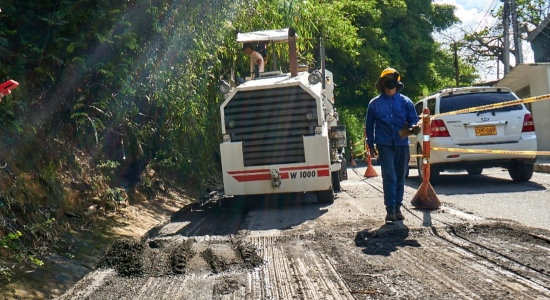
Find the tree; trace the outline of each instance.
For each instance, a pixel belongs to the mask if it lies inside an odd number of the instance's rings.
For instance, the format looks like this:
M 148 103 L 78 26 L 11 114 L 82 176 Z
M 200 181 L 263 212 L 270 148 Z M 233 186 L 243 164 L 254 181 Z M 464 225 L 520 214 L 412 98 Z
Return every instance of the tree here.
M 486 26 L 474 32 L 470 32 L 466 29 L 462 29 L 464 36 L 464 41 L 468 42 L 465 46 L 469 49 L 468 60 L 474 64 L 497 59 L 504 65 L 504 30 L 510 31 L 510 28 L 503 28 L 502 21 L 504 17 L 504 5 L 490 13 L 498 21 L 492 25 Z M 537 0 L 533 1 L 527 0 L 515 0 L 520 40 L 526 40 L 529 34 L 539 25 L 549 12 L 550 8 L 550 2 L 545 0 Z M 515 51 L 515 45 L 509 40 L 509 51 L 513 56 Z M 517 61 L 516 57 L 513 61 Z
M 442 87 L 438 85 L 440 78 L 433 78 L 438 72 L 434 68 L 433 58 L 439 47 L 432 37 L 432 32 L 444 30 L 458 21 L 454 14 L 454 7 L 447 5 L 437 5 L 425 0 L 408 0 L 406 1 L 392 1 L 387 3 L 373 2 L 369 9 L 355 19 L 355 24 L 363 43 L 358 49 L 359 54 L 355 57 L 347 57 L 335 49 L 330 49 L 329 55 L 334 63 L 330 65 L 335 73 L 340 75 L 338 94 L 340 100 L 348 106 L 359 107 L 363 114 L 368 100 L 375 96 L 374 83 L 383 69 L 389 66 L 396 68 L 401 74 L 405 85 L 405 93 L 413 99 Z
M 210 133 L 219 131 L 217 109 L 220 98 L 215 85 L 220 68 L 217 53 L 226 29 L 226 24 L 239 2 L 225 0 L 181 1 L 158 0 L 144 1 L 104 1 L 88 2 L 77 5 L 68 0 L 46 1 L 7 2 L 0 17 L 0 77 L 17 78 L 21 85 L 17 92 L 0 107 L 8 118 L 1 119 L 6 128 L 27 132 L 31 139 L 54 135 L 68 137 L 85 149 L 122 162 L 122 173 L 133 185 L 148 162 L 170 167 L 187 178 L 199 183 L 205 179 L 196 175 L 213 164 L 219 137 Z M 122 156 L 124 150 L 127 154 L 125 161 Z M 205 151 L 195 151 L 198 147 Z
M 434 73 L 433 80 L 435 81 L 433 85 L 440 88 L 470 86 L 478 79 L 474 66 L 463 60 L 461 56 L 458 48 L 464 45 L 458 41 L 454 41 L 448 44 L 449 48 L 446 48 L 447 45 L 443 45 L 439 50 L 434 53 L 433 64 L 431 68 Z M 436 90 L 427 90 L 423 93 L 426 95 Z

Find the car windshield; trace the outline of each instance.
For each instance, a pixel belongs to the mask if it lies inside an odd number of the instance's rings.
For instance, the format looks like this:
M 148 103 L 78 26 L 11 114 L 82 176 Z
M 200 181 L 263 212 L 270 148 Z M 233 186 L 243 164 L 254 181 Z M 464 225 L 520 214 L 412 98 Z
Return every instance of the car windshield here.
M 478 106 L 491 104 L 504 102 L 518 99 L 512 93 L 486 92 L 484 93 L 478 93 L 462 94 L 450 95 L 440 98 L 440 113 L 444 113 Z M 492 109 L 489 111 L 505 111 L 520 110 L 524 107 L 520 104 L 509 106 L 496 109 Z

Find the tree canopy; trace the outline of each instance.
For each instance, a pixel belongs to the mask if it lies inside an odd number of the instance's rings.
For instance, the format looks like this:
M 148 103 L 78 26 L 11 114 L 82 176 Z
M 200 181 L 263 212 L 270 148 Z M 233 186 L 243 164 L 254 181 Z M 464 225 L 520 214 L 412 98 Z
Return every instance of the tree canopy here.
M 199 184 L 203 183 L 202 170 L 215 168 L 220 137 L 219 108 L 222 98 L 217 89 L 219 76 L 228 76 L 231 68 L 246 70 L 247 61 L 235 40 L 236 33 L 257 30 L 295 27 L 299 35 L 298 46 L 300 61 L 312 68 L 319 68 L 319 46 L 321 39 L 327 50 L 327 67 L 334 73 L 337 86 L 336 97 L 342 109 L 359 124 L 369 99 L 375 95 L 374 83 L 383 68 L 390 66 L 399 69 L 406 87 L 405 93 L 413 99 L 450 84 L 455 74 L 449 70 L 450 53 L 435 42 L 431 34 L 457 23 L 453 6 L 433 4 L 430 0 L 377 1 L 373 0 L 238 0 L 187 0 L 183 1 L 163 0 L 97 1 L 41 0 L 19 1 L 5 0 L 0 15 L 0 79 L 16 79 L 22 85 L 0 105 L 0 121 L 4 129 L 3 134 L 20 145 L 47 136 L 65 138 L 82 148 L 108 159 L 121 161 L 123 174 L 131 182 L 137 181 L 145 166 L 152 163 Z M 285 59 L 286 49 L 278 47 L 279 56 Z

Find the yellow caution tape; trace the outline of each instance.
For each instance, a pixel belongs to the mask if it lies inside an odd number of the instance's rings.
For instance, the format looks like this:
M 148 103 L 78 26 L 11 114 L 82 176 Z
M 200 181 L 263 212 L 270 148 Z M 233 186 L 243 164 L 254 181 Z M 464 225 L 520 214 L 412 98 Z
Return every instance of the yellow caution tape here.
M 362 152 L 357 154 L 354 154 L 355 157 L 362 155 L 368 152 L 366 151 L 368 150 L 366 150 Z
M 523 155 L 530 156 L 534 155 L 543 156 L 550 156 L 550 151 L 518 151 L 500 150 L 478 149 L 472 149 L 452 148 L 448 148 L 432 147 L 431 150 L 434 151 L 442 151 L 462 153 L 488 154 L 506 154 Z M 409 158 L 422 158 L 424 154 L 411 154 Z M 356 157 L 364 154 L 368 151 L 364 151 L 353 155 Z
M 431 116 L 432 119 L 437 117 L 441 117 L 443 116 L 461 114 L 474 112 L 487 110 L 500 108 L 504 107 L 517 105 L 523 103 L 530 103 L 545 100 L 550 100 L 550 94 L 515 100 L 498 103 L 479 106 L 468 108 L 458 110 L 450 112 L 443 113 Z
M 411 158 L 421 158 L 424 156 L 421 154 L 417 154 L 413 155 L 410 155 Z M 363 151 L 362 153 L 354 154 L 355 157 L 365 154 L 368 151 Z
M 462 153 L 468 153 L 491 154 L 505 154 L 528 155 L 541 155 L 543 156 L 550 155 L 550 151 L 520 151 L 522 150 L 517 151 L 501 150 L 478 149 L 474 149 L 452 148 L 448 148 L 432 147 L 431 150 L 436 151 L 444 151 Z

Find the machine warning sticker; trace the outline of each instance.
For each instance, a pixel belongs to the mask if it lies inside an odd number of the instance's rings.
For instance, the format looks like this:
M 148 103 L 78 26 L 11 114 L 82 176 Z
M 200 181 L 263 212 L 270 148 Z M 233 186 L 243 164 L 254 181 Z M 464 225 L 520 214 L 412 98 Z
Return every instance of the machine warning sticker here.
M 313 178 L 320 177 L 325 177 L 330 176 L 330 170 L 328 165 L 316 165 L 312 166 L 306 166 L 294 167 L 280 168 L 279 170 L 281 179 L 289 179 L 293 180 Z M 267 180 L 271 180 L 271 176 L 270 169 L 260 169 L 256 170 L 229 171 L 228 174 L 235 178 L 239 182 L 262 181 Z

